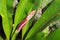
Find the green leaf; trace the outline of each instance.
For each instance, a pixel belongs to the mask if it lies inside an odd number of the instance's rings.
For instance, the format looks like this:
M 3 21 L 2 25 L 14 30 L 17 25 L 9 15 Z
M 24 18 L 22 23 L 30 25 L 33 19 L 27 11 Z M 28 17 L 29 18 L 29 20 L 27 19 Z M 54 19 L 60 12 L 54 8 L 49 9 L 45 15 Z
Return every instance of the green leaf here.
M 10 38 L 11 28 L 8 17 L 7 12 L 6 4 L 6 0 L 1 0 L 1 5 L 2 3 L 1 8 L 2 8 L 1 11 L 2 21 L 3 29 L 7 38 L 7 40 L 11 39 Z
M 60 20 L 60 13 L 58 11 L 57 15 L 53 20 L 53 21 Z
M 4 40 L 3 39 L 0 35 L 0 40 Z
M 2 3 L 1 5 L 1 0 L 0 1 L 0 16 L 1 14 L 1 7 Z
M 14 22 L 14 26 L 12 34 L 15 30 L 15 29 L 20 22 L 25 18 L 29 11 L 31 11 L 31 10 L 33 6 L 33 4 L 29 1 L 31 0 L 21 0 L 20 3 L 19 3 L 17 8 L 16 11 Z M 12 39 L 14 39 L 14 34 L 13 37 Z M 16 34 L 15 36 L 17 36 Z
M 28 30 L 30 25 L 29 26 L 30 22 L 26 22 L 28 23 L 22 28 L 22 38 L 23 38 L 25 34 Z
M 42 32 L 38 32 L 36 35 L 26 40 L 40 40 L 44 37 L 44 33 Z
M 31 3 L 31 6 L 33 1 L 34 1 L 33 7 L 30 9 L 28 13 L 29 13 L 33 10 L 37 10 L 40 6 L 41 2 L 41 0 L 36 0 L 38 1 L 35 0 L 30 0 L 32 1 L 28 4 L 30 5 Z M 23 27 L 22 32 L 22 37 L 24 37 L 24 36 L 32 24 L 32 22 L 34 19 L 34 17 Z M 36 4 L 37 4 L 37 5 L 36 6 Z M 27 9 L 28 9 L 28 8 L 27 7 Z
M 56 11 L 57 13 L 60 9 L 60 1 L 59 3 L 60 0 L 54 0 L 53 2 L 47 9 L 38 21 L 37 21 L 29 32 L 26 38 L 27 39 L 30 37 L 34 36 L 40 29 L 40 32 L 42 28 L 45 28 L 43 26 L 50 20 L 57 15 Z M 53 10 L 53 11 L 52 12 L 52 10 Z M 33 31 L 32 32 L 32 30 L 33 30 Z
M 10 8 L 14 7 L 13 6 L 13 4 L 14 0 L 9 0 L 11 1 L 7 0 L 6 0 L 7 6 Z
M 24 38 L 24 37 L 27 33 L 32 24 L 32 23 L 34 19 L 33 17 L 31 20 L 26 23 L 26 24 L 22 29 L 22 38 Z
M 16 9 L 15 19 L 14 19 L 14 29 L 13 29 L 13 33 L 18 24 L 21 22 L 26 16 L 29 10 L 28 9 L 31 9 L 29 8 L 31 4 L 28 6 L 29 3 L 29 0 L 21 0 L 20 3 L 18 5 L 17 9 Z M 28 9 L 27 8 L 28 8 Z
M 16 27 L 25 17 L 26 15 L 26 13 L 30 13 L 32 10 L 37 10 L 39 5 L 41 4 L 39 4 L 40 0 L 36 1 L 37 0 L 21 0 L 16 11 L 16 13 L 14 23 L 14 31 Z M 34 1 L 34 2 L 33 3 L 33 1 Z M 37 5 L 36 6 L 36 4 L 37 4 Z M 25 15 L 25 16 L 24 17 L 24 15 Z
M 57 14 L 53 19 L 48 22 L 51 22 L 47 24 L 49 24 L 53 22 L 57 22 L 55 21 L 60 20 L 60 14 L 58 10 Z
M 10 25 L 11 27 L 12 25 L 12 21 L 13 9 L 13 4 L 14 0 L 12 0 L 8 1 L 10 0 L 6 0 L 7 12 L 9 13 L 7 13 Z
M 28 0 L 24 0 L 20 3 L 19 4 L 16 11 L 14 23 L 16 23 L 13 25 L 17 26 L 23 19 L 24 14 L 26 14 L 26 12 L 24 13 L 26 6 L 28 2 Z
M 46 36 L 46 40 L 60 40 L 60 29 L 55 29 L 57 30 L 53 31 L 52 32 L 47 38 Z

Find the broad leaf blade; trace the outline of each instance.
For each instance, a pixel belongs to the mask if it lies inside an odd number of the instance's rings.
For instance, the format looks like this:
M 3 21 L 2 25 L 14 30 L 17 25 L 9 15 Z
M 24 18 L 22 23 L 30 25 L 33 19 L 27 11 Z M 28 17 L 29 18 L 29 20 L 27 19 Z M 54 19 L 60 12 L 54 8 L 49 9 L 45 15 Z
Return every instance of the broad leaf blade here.
M 13 4 L 14 0 L 9 0 L 11 1 L 7 0 L 6 0 L 6 4 L 7 10 L 8 13 L 7 13 L 10 25 L 11 27 L 12 25 L 12 21 L 13 9 Z
M 9 23 L 7 12 L 6 4 L 6 0 L 1 0 L 1 5 L 2 3 L 1 8 L 2 8 L 1 11 L 2 21 L 3 29 L 7 38 L 7 40 L 9 40 L 10 39 L 11 27 Z

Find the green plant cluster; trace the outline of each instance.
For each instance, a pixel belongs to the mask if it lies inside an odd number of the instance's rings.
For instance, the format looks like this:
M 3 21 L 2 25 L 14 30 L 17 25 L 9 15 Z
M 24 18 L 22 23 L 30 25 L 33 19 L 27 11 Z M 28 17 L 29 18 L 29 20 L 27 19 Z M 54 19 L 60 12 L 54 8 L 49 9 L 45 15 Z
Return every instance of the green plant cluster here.
M 60 40 L 60 29 L 59 28 L 60 27 L 60 0 L 52 0 L 52 1 L 49 0 L 46 2 L 46 0 L 19 0 L 18 5 L 16 6 L 16 9 L 14 13 L 14 8 L 13 8 L 14 0 L 0 0 L 0 14 L 2 16 L 2 25 L 3 25 L 3 29 L 6 36 L 6 40 L 16 40 L 17 37 L 19 33 L 19 32 L 21 32 L 22 34 L 21 34 L 22 36 L 21 36 L 21 40 Z M 22 32 L 21 31 L 18 32 L 18 31 L 16 31 L 18 26 L 27 17 L 28 14 L 30 14 L 33 10 L 36 10 L 36 14 L 28 21 L 21 30 L 22 30 Z M 35 15 L 37 14 L 37 11 L 38 11 L 39 7 L 41 7 L 42 10 L 42 14 L 41 17 L 37 21 L 34 22 L 36 16 Z M 56 29 L 53 29 L 54 25 L 57 27 Z M 0 40 L 3 40 L 3 38 L 0 36 Z M 52 29 L 49 30 L 49 27 L 52 27 Z M 16 15 L 14 16 L 14 20 L 13 20 L 13 15 Z M 46 31 L 44 29 L 48 30 L 48 31 Z M 48 29 L 45 28 L 48 27 Z M 43 1 L 45 1 L 45 3 Z M 51 26 L 50 24 L 52 24 Z M 43 10 L 45 10 L 43 11 Z M 13 22 L 13 21 L 15 21 Z M 36 19 L 37 19 L 37 18 Z M 53 23 L 53 24 L 52 23 Z M 45 32 L 44 31 L 45 31 Z

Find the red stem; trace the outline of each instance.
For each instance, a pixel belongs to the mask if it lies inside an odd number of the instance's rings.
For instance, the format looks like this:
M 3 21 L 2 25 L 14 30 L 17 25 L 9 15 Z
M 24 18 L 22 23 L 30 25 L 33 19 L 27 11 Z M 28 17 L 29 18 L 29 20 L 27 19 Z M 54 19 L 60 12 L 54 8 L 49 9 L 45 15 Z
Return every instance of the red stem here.
M 33 10 L 22 22 L 18 25 L 17 29 L 18 33 L 26 23 L 33 17 L 36 11 L 37 10 Z

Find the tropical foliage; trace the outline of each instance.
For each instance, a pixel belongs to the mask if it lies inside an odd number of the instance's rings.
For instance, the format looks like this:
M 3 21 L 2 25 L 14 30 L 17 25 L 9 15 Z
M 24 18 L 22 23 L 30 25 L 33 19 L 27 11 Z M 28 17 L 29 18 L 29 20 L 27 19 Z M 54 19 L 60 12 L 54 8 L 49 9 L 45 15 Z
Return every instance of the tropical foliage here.
M 2 24 L 2 25 L 4 32 L 4 33 L 6 37 L 5 39 L 0 35 L 0 40 L 56 40 L 60 40 L 60 0 L 16 0 L 18 1 L 14 0 L 0 0 L 0 14 L 2 18 L 2 22 L 1 20 Z M 18 37 L 20 34 L 20 38 L 18 39 L 17 39 L 17 35 Z M 15 3 L 16 1 L 16 5 Z

